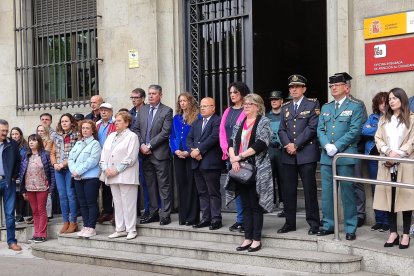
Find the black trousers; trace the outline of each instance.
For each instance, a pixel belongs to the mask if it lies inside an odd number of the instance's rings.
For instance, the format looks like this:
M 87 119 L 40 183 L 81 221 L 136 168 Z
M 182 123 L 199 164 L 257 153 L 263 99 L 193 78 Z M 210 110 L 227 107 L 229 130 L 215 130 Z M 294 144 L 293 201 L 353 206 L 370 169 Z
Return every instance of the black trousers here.
M 16 192 L 15 209 L 16 207 L 16 216 L 19 217 L 24 216 L 26 212 L 25 213 L 26 202 L 23 197 L 21 192 L 19 191 L 20 192 Z
M 238 184 L 237 188 L 240 194 L 244 211 L 244 219 L 245 239 L 253 240 L 257 241 L 261 241 L 261 238 L 263 226 L 263 208 L 259 204 L 259 196 L 256 191 L 256 184 L 247 186 Z
M 113 213 L 113 207 L 112 202 L 113 200 L 111 191 L 110 186 L 106 185 L 104 182 L 100 182 L 102 187 L 102 199 L 103 209 L 102 213 L 110 215 L 114 214 Z
M 283 197 L 283 180 L 282 175 L 283 177 L 283 165 L 281 160 L 282 150 L 282 149 L 275 148 L 273 147 L 269 147 L 268 152 L 269 152 L 269 156 L 271 163 L 273 182 L 274 180 L 274 202 L 275 204 L 278 198 L 279 202 L 284 202 Z M 276 191 L 278 192 L 278 196 L 277 198 Z M 277 184 L 277 188 L 276 190 L 276 186 Z
M 394 212 L 395 206 L 396 187 L 392 187 L 391 212 L 388 212 L 389 225 L 390 227 L 390 232 L 397 232 L 397 213 Z M 411 223 L 412 211 L 404 211 L 402 212 L 403 218 L 403 234 L 409 234 Z M 393 182 L 396 182 L 396 178 L 397 178 L 396 174 L 392 174 L 391 178 Z
M 195 169 L 194 174 L 197 190 L 200 202 L 200 208 L 202 215 L 201 219 L 204 221 L 210 221 L 213 223 L 217 222 L 221 222 L 222 218 L 221 213 L 221 202 L 220 181 L 221 169 L 203 170 L 205 169 Z
M 311 162 L 313 163 L 301 164 L 283 164 L 284 176 L 284 187 L 283 191 L 284 195 L 284 209 L 286 216 L 286 224 L 292 227 L 296 227 L 297 194 L 298 178 L 298 173 L 302 181 L 304 191 L 306 215 L 306 222 L 313 228 L 318 228 L 320 222 L 319 209 L 317 197 L 317 187 L 315 174 L 316 172 L 317 162 Z
M 179 201 L 178 211 L 179 215 L 179 221 L 182 225 L 186 222 L 191 222 L 193 225 L 199 222 L 200 215 L 200 211 L 198 195 L 197 190 L 194 179 L 194 175 L 193 171 L 191 167 L 191 158 L 182 159 L 174 155 L 174 166 L 175 178 L 177 185 Z

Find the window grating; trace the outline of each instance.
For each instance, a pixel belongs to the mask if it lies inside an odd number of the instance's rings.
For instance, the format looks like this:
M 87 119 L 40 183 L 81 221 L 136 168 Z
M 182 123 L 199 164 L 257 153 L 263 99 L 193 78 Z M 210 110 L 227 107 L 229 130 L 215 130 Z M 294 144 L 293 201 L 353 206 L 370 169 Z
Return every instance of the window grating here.
M 217 108 L 222 111 L 224 106 L 228 106 L 227 86 L 234 81 L 246 81 L 245 33 L 245 21 L 249 15 L 246 5 L 246 0 L 187 0 L 187 5 L 188 15 L 187 19 L 188 33 L 187 43 L 188 71 L 190 78 L 189 83 L 190 89 L 197 101 L 208 96 L 216 99 Z
M 99 93 L 98 80 L 98 61 L 103 59 L 98 58 L 96 24 L 97 26 L 96 0 L 14 0 L 15 12 L 15 38 L 16 60 L 16 110 L 24 110 L 48 108 L 55 108 L 60 109 L 65 106 L 85 105 L 89 103 L 90 97 Z

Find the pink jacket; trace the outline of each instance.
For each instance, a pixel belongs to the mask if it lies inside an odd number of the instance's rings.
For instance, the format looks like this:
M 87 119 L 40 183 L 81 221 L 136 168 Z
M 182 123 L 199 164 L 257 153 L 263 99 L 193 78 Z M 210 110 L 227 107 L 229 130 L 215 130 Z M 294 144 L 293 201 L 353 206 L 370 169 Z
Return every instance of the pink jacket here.
M 228 141 L 230 137 L 227 137 L 225 129 L 225 123 L 227 119 L 227 117 L 231 107 L 228 107 L 224 112 L 222 116 L 222 117 L 219 130 L 219 134 L 220 146 L 222 150 L 223 154 L 222 156 L 222 160 L 227 160 L 228 158 L 228 147 L 229 149 Z M 243 110 L 236 121 L 236 125 L 244 119 L 246 115 L 245 114 Z

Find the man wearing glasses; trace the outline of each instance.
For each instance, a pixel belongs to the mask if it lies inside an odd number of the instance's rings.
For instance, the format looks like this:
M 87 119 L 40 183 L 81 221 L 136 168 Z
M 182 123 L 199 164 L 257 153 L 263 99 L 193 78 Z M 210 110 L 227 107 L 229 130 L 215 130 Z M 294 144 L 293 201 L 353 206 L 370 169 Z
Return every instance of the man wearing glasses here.
M 134 125 L 138 112 L 141 107 L 145 105 L 145 99 L 146 95 L 144 90 L 141 88 L 137 88 L 133 90 L 132 89 L 130 99 L 132 102 L 133 107 L 132 108 L 130 111 L 130 112 L 132 119 L 130 124 L 130 128 L 132 128 Z
M 329 77 L 329 85 L 334 101 L 323 105 L 319 119 L 317 133 L 322 150 L 321 158 L 320 162 L 321 166 L 322 184 L 322 199 L 323 229 L 317 233 L 322 236 L 333 234 L 334 227 L 333 208 L 333 186 L 332 163 L 333 156 L 338 153 L 357 153 L 357 144 L 360 138 L 363 115 L 363 105 L 347 96 L 349 93 L 351 76 L 346 73 L 339 73 Z M 357 214 L 356 199 L 352 182 L 344 181 L 340 181 L 341 196 L 344 218 L 344 226 L 347 240 L 356 240 Z M 352 158 L 341 158 L 336 162 L 337 174 L 341 176 L 354 176 L 355 165 L 358 161 Z
M 92 110 L 91 113 L 90 113 L 85 116 L 85 121 L 86 119 L 94 121 L 95 123 L 100 120 L 101 120 L 100 111 L 100 107 L 103 102 L 103 98 L 99 95 L 95 95 L 91 97 L 90 101 L 90 105 Z
M 187 138 L 187 146 L 191 151 L 190 155 L 192 159 L 192 168 L 194 172 L 194 176 L 200 202 L 200 209 L 202 214 L 201 221 L 197 224 L 193 225 L 193 228 L 198 228 L 209 227 L 210 230 L 215 230 L 222 227 L 221 205 L 220 178 L 222 165 L 221 157 L 222 153 L 219 142 L 219 135 L 220 117 L 215 114 L 215 102 L 213 98 L 208 97 L 201 99 L 200 106 L 200 113 L 202 117 L 195 121 L 192 126 L 189 134 Z

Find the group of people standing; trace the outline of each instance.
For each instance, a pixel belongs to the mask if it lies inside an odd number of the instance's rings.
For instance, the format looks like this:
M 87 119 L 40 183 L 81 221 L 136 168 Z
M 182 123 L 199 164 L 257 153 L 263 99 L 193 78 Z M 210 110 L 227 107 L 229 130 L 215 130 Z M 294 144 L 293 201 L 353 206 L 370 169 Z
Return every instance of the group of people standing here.
M 318 100 L 305 97 L 307 78 L 296 74 L 289 77 L 288 84 L 291 100 L 283 104 L 282 92 L 274 91 L 269 94 L 272 110 L 266 114 L 263 97 L 250 91 L 246 84 L 238 81 L 229 85 L 228 94 L 231 104 L 224 112 L 222 117 L 217 116 L 215 100 L 209 97 L 201 99 L 198 106 L 192 94 L 185 92 L 178 95 L 175 116 L 171 108 L 161 103 L 163 89 L 158 85 L 149 86 L 147 95 L 140 87 L 131 92 L 132 110 L 122 109 L 114 115 L 113 107 L 98 95 L 91 97 L 92 112 L 83 118 L 66 113 L 60 117 L 56 130 L 51 128 L 52 116 L 47 113 L 40 115 L 41 121 L 34 134 L 30 135 L 26 147 L 21 129 L 7 138 L 8 123 L 0 119 L 0 152 L 3 158 L 0 164 L 0 189 L 4 198 L 9 249 L 21 250 L 14 236 L 14 210 L 17 186 L 21 196 L 29 201 L 32 209 L 35 229 L 32 241 L 43 242 L 47 236 L 47 219 L 51 212 L 46 208 L 48 199 L 57 186 L 63 221 L 61 234 L 77 232 L 80 237 L 96 236 L 95 224 L 110 220 L 115 226 L 115 232 L 108 237 L 132 239 L 136 237 L 137 216 L 141 215 L 140 223 L 159 222 L 161 226 L 171 224 L 172 194 L 172 182 L 170 178 L 171 154 L 173 158 L 174 174 L 178 190 L 178 223 L 183 225 L 214 230 L 222 228 L 220 180 L 224 162 L 228 171 L 238 172 L 246 161 L 255 167 L 254 179 L 244 184 L 228 175 L 225 182 L 227 204 L 235 199 L 237 215 L 229 230 L 244 233 L 244 241 L 235 250 L 260 251 L 264 212 L 273 212 L 277 199 L 284 210 L 277 215 L 287 218 L 285 224 L 277 232 L 281 234 L 296 230 L 296 221 L 298 174 L 302 182 L 305 196 L 306 220 L 309 225 L 308 235 L 326 236 L 333 233 L 332 159 L 338 152 L 357 153 L 362 134 L 365 139 L 365 153 L 412 159 L 414 115 L 409 110 L 409 101 L 404 90 L 397 88 L 375 95 L 373 102 L 373 114 L 367 119 L 364 104 L 350 95 L 352 77 L 345 72 L 330 76 L 329 85 L 334 101 L 320 107 Z M 414 194 L 411 190 L 381 186 L 376 188 L 374 202 L 377 222 L 373 230 L 391 228 L 386 247 L 399 244 L 401 249 L 409 246 L 409 231 Z M 344 226 L 347 240 L 355 240 L 358 223 L 357 194 L 352 182 L 341 181 L 340 186 L 344 212 Z M 388 162 L 369 162 L 370 178 L 413 183 L 413 171 L 411 165 Z M 359 160 L 351 158 L 341 158 L 337 163 L 338 175 L 354 176 Z M 319 159 L 321 164 L 322 184 L 322 229 L 317 196 L 316 170 Z M 401 242 L 397 233 L 395 212 L 403 211 L 404 228 Z M 78 232 L 78 206 L 83 219 L 83 228 Z M 98 207 L 99 188 L 102 187 L 102 212 Z M 144 213 L 140 214 L 140 191 L 144 200 Z M 143 104 L 147 96 L 149 104 Z

